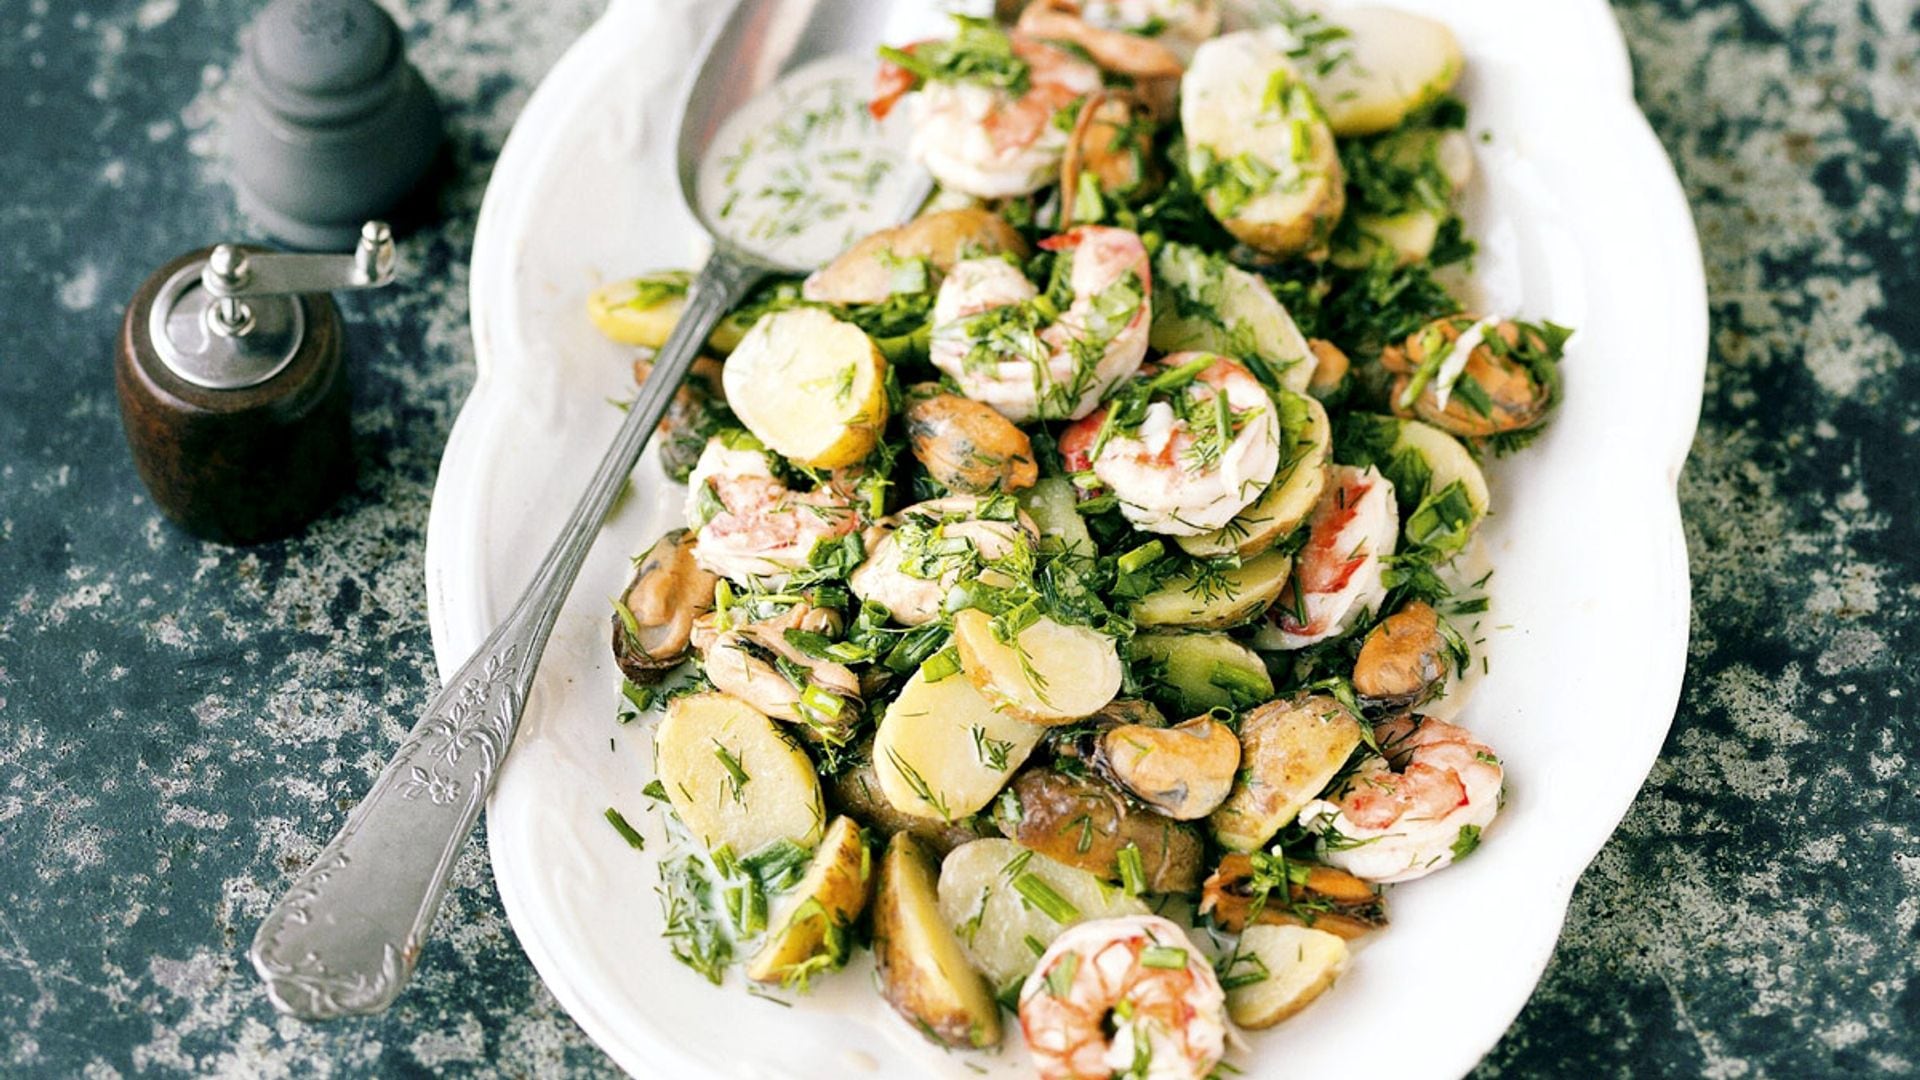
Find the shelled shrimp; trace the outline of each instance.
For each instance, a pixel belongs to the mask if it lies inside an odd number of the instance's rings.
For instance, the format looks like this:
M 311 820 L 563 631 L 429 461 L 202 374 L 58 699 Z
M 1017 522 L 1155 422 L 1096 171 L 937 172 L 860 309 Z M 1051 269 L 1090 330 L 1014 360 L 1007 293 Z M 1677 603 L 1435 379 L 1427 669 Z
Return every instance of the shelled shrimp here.
M 1105 70 L 1137 80 L 1177 79 L 1185 69 L 1184 59 L 1157 36 L 1146 36 L 1135 31 L 1151 25 L 1152 15 L 1133 23 L 1113 4 L 1084 5 L 1074 0 L 1031 0 L 1016 23 L 1017 32 L 1036 39 L 1069 43 L 1081 49 Z
M 986 403 L 1017 424 L 1036 419 L 1077 419 L 1090 413 L 1109 390 L 1135 373 L 1146 353 L 1151 315 L 1151 268 L 1140 236 L 1125 229 L 1084 225 L 1043 242 L 1041 246 L 1071 260 L 1069 282 L 1072 300 L 1059 312 L 1018 267 L 1003 258 L 970 259 L 957 264 L 941 286 L 932 314 L 931 361 L 956 381 L 964 396 Z
M 1031 193 L 1055 181 L 1070 128 L 1055 119 L 1104 84 L 1100 68 L 1063 48 L 1018 32 L 1006 32 L 986 23 L 968 21 L 953 40 L 921 41 L 896 51 L 880 67 L 870 108 L 876 118 L 884 118 L 902 98 L 912 94 L 913 130 L 908 150 L 945 188 L 982 198 L 1001 198 Z
M 1320 837 L 1320 858 L 1363 879 L 1381 883 L 1413 880 L 1450 864 L 1472 851 L 1499 809 L 1504 778 L 1503 766 L 1494 752 L 1462 727 L 1414 715 L 1378 725 L 1374 732 L 1383 756 L 1370 756 L 1330 794 L 1307 805 L 1298 818 L 1303 827 Z
M 1102 1080 L 1121 1075 L 1167 1080 L 1198 1080 L 1209 1075 L 1225 1053 L 1224 994 L 1210 963 L 1177 925 L 1159 916 L 1139 915 L 1089 920 L 1066 930 L 1050 944 L 1021 989 L 1017 1011 L 1038 1075 L 1045 1080 Z
M 1309 539 L 1296 557 L 1293 575 L 1255 638 L 1257 647 L 1284 650 L 1299 649 L 1342 634 L 1386 599 L 1385 559 L 1395 552 L 1399 528 L 1398 509 L 1392 484 L 1372 465 L 1364 469 L 1335 465 L 1329 471 L 1328 484 L 1309 522 Z
M 809 492 L 795 492 L 774 475 L 763 452 L 728 447 L 721 436 L 711 438 L 689 478 L 688 525 L 697 527 L 694 559 L 706 570 L 739 582 L 774 583 L 807 564 L 816 544 L 850 533 L 857 525 L 857 516 L 847 494 L 828 486 Z
M 1140 529 L 1168 535 L 1196 535 L 1221 528 L 1253 502 L 1273 479 L 1279 464 L 1280 421 L 1272 397 L 1245 366 L 1212 353 L 1184 352 L 1164 358 L 1146 378 L 1149 396 L 1144 408 L 1125 428 L 1108 423 L 1110 408 L 1091 414 L 1064 432 L 1059 445 L 1070 469 L 1089 468 L 1116 496 L 1123 514 Z

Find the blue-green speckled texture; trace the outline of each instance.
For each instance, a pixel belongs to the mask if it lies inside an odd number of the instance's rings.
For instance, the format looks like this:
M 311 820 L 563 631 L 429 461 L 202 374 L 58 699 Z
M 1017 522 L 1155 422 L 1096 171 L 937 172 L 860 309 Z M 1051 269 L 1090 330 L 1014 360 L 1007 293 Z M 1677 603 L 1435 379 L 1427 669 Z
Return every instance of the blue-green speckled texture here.
M 224 184 L 217 136 L 238 29 L 258 6 L 251 0 L 9 0 L 0 7 L 0 94 L 7 102 L 0 182 L 0 1075 L 602 1075 L 612 1068 L 556 1006 L 513 941 L 478 844 L 467 851 L 413 987 L 388 1016 L 315 1029 L 274 1015 L 241 952 L 288 871 L 307 863 L 388 754 L 433 682 L 420 567 L 428 501 L 440 449 L 472 377 L 465 267 L 487 171 L 532 85 L 599 10 L 595 0 L 420 0 L 397 12 L 414 60 L 448 105 L 456 177 L 443 193 L 441 225 L 403 241 L 407 286 L 345 303 L 355 355 L 357 491 L 300 539 L 242 552 L 199 544 L 162 524 L 128 465 L 108 361 L 121 306 L 147 272 L 181 250 L 248 233 Z M 1691 198 L 1706 257 L 1714 330 L 1702 432 L 1682 483 L 1696 596 L 1691 663 L 1678 719 L 1648 785 L 1575 894 L 1565 934 L 1539 992 L 1481 1069 L 1484 1075 L 1792 1077 L 1912 1072 L 1920 1061 L 1920 805 L 1910 778 L 1920 751 L 1913 664 L 1920 575 L 1912 534 L 1920 491 L 1920 15 L 1912 1 L 1634 0 L 1617 6 L 1635 58 L 1640 97 Z

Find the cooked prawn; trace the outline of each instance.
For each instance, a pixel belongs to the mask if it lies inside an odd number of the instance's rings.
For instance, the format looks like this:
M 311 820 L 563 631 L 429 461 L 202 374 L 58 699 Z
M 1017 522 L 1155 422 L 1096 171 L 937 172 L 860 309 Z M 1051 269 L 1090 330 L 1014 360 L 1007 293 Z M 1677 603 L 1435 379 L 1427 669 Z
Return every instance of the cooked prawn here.
M 1385 559 L 1394 553 L 1399 530 L 1398 509 L 1392 484 L 1373 467 L 1335 466 L 1330 467 L 1327 486 L 1309 522 L 1309 538 L 1295 559 L 1293 574 L 1255 640 L 1260 648 L 1296 650 L 1339 635 L 1386 599 Z
M 1083 0 L 1079 5 L 1081 18 L 1093 26 L 1139 34 L 1152 32 L 1154 40 L 1168 47 L 1183 60 L 1189 60 L 1195 47 L 1219 31 L 1221 23 L 1220 5 L 1215 0 Z
M 1151 314 L 1151 271 L 1147 252 L 1137 233 L 1107 226 L 1081 226 L 1042 242 L 1042 247 L 1070 260 L 1071 303 L 1054 317 L 1053 306 L 1021 270 L 1003 258 L 970 259 L 957 264 L 940 288 L 932 314 L 931 362 L 955 379 L 964 396 L 983 402 L 1018 424 L 1035 419 L 1077 419 L 1088 414 L 1111 388 L 1136 373 L 1146 352 Z
M 694 559 L 705 569 L 740 583 L 778 584 L 792 571 L 806 566 L 816 545 L 853 531 L 858 518 L 846 493 L 829 486 L 809 492 L 795 492 L 774 475 L 763 452 L 728 448 L 721 436 L 712 437 L 689 478 L 688 520 L 697 530 Z
M 1374 733 L 1384 756 L 1371 756 L 1327 797 L 1308 804 L 1299 815 L 1301 825 L 1320 837 L 1320 858 L 1361 878 L 1376 882 L 1397 882 L 1422 877 L 1469 854 L 1499 809 L 1504 776 L 1502 764 L 1493 751 L 1463 728 L 1426 717 L 1406 717 L 1378 725 Z
M 1074 0 L 1031 0 L 1016 23 L 1018 33 L 1037 39 L 1065 42 L 1081 48 L 1105 70 L 1143 80 L 1178 78 L 1186 68 L 1182 57 L 1156 37 L 1146 37 L 1134 31 L 1151 25 L 1152 15 L 1132 24 L 1124 19 L 1114 4 L 1084 5 Z
M 1064 433 L 1059 445 L 1070 470 L 1089 468 L 1116 496 L 1124 516 L 1142 530 L 1170 535 L 1197 535 L 1223 527 L 1257 498 L 1275 475 L 1279 462 L 1280 423 L 1272 397 L 1246 367 L 1228 358 L 1205 352 L 1183 352 L 1164 358 L 1153 372 L 1143 374 L 1150 394 L 1143 413 L 1126 431 L 1106 421 L 1113 406 L 1089 415 Z
M 1067 130 L 1055 117 L 1102 87 L 1101 69 L 1058 47 L 1018 32 L 1004 33 L 1004 45 L 1023 78 L 992 81 L 927 77 L 891 61 L 882 61 L 870 109 L 877 118 L 884 118 L 902 97 L 912 94 L 913 122 L 908 151 L 946 188 L 981 198 L 1001 198 L 1033 193 L 1056 179 L 1067 141 Z M 909 56 L 926 55 L 944 42 L 918 42 L 900 50 Z M 1001 30 L 971 25 L 963 33 L 1002 36 Z
M 1224 993 L 1209 962 L 1176 924 L 1156 915 L 1139 915 L 1090 920 L 1067 929 L 1048 947 L 1020 991 L 1018 1014 L 1037 1072 L 1045 1080 L 1103 1080 L 1120 1075 L 1155 1080 L 1198 1080 L 1209 1075 L 1225 1053 Z

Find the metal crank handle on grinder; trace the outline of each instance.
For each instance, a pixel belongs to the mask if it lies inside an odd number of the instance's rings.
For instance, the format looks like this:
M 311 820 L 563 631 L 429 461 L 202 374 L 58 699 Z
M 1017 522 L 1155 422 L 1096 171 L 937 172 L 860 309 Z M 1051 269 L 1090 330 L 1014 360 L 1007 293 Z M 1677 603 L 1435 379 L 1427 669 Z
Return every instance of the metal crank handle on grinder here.
M 711 330 L 766 271 L 721 249 L 711 258 L 690 287 L 687 306 L 576 508 L 514 609 L 436 696 L 340 830 L 269 914 L 256 935 L 249 955 L 278 1010 L 309 1020 L 380 1012 L 396 998 L 412 973 L 458 855 L 473 828 L 515 735 L 528 691 L 556 617 L 606 514 Z

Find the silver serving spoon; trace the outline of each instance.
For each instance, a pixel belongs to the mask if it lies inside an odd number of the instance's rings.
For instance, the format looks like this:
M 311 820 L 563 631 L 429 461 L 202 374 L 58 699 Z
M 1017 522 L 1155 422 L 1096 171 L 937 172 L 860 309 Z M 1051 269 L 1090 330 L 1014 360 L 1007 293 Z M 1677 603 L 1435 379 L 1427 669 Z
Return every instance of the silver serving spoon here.
M 685 309 L 579 503 L 514 609 L 438 694 L 340 830 L 266 917 L 249 952 L 276 1008 L 305 1020 L 374 1013 L 388 1007 L 409 979 L 456 862 L 513 740 L 542 651 L 597 531 L 699 350 L 723 315 L 769 273 L 812 269 L 777 242 L 746 245 L 726 238 L 704 211 L 699 184 L 700 166 L 727 118 L 790 71 L 824 56 L 864 51 L 897 34 L 901 7 L 893 0 L 741 0 L 707 42 L 682 111 L 677 139 L 678 169 L 684 201 L 716 241 L 714 252 L 691 284 Z M 904 201 L 909 216 L 925 201 L 931 182 L 919 180 Z M 899 220 L 896 212 L 870 222 L 849 222 L 867 233 Z

